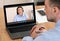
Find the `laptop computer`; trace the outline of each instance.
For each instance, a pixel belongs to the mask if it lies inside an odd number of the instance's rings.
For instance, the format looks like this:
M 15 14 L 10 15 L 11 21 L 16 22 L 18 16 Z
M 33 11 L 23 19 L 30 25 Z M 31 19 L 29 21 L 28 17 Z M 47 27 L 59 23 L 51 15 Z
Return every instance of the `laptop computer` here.
M 23 3 L 21 4 L 14 4 L 8 5 L 4 5 L 4 15 L 5 19 L 6 29 L 8 33 L 12 39 L 23 38 L 21 37 L 29 36 L 30 35 L 30 31 L 32 28 L 36 23 L 35 14 L 35 10 L 34 3 Z

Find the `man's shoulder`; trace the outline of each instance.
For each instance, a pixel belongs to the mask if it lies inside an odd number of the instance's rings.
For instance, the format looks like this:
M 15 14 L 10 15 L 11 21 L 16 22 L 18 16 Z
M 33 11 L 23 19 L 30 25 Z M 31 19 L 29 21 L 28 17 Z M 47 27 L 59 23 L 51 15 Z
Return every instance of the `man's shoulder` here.
M 59 35 L 56 30 L 52 29 L 54 30 L 50 30 L 46 32 L 39 34 L 37 38 L 34 40 L 44 40 L 46 41 L 49 40 L 47 41 L 51 40 L 55 40 L 55 38 L 60 37 L 59 36 Z M 56 37 L 56 36 L 57 36 L 58 37 Z
M 50 31 L 46 31 L 48 32 L 41 33 L 33 40 L 36 41 L 41 41 L 39 40 L 44 41 L 48 41 L 46 40 L 50 41 L 48 40 L 51 36 L 51 32 Z

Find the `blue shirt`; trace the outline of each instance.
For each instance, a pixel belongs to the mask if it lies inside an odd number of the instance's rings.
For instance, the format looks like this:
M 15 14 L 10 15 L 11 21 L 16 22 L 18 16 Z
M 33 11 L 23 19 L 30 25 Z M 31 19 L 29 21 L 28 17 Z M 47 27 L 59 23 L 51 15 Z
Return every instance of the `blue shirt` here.
M 33 40 L 31 41 L 60 41 L 60 20 L 58 20 L 54 29 L 47 31 L 48 32 L 41 33 Z M 27 39 L 26 37 L 25 41 Z M 21 40 L 23 41 L 23 39 Z M 30 39 L 29 38 L 29 40 L 30 40 Z
M 23 16 L 17 15 L 14 17 L 14 22 L 19 21 L 27 20 L 27 18 L 26 14 L 21 15 Z

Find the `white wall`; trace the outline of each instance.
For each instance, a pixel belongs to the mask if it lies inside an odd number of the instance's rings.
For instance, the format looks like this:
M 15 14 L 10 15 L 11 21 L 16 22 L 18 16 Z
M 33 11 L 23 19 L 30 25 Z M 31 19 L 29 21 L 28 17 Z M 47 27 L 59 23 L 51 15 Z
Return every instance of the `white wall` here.
M 4 6 L 2 5 L 13 4 L 25 3 L 28 2 L 26 3 L 33 2 L 38 2 L 36 1 L 40 2 L 41 1 L 41 2 L 45 0 L 1 0 L 0 1 L 0 8 L 2 8 Z
M 33 0 L 36 2 L 43 2 L 45 0 Z
M 20 3 L 19 0 L 4 0 L 4 5 L 11 4 L 15 4 Z
M 19 2 L 23 3 L 27 2 L 28 4 L 30 2 L 34 2 L 34 0 L 19 0 Z
M 0 0 L 0 9 L 3 5 L 3 0 Z
M 29 2 L 33 2 L 33 0 L 0 0 L 0 8 L 4 7 L 3 6 L 3 5 L 14 4 L 24 3 Z

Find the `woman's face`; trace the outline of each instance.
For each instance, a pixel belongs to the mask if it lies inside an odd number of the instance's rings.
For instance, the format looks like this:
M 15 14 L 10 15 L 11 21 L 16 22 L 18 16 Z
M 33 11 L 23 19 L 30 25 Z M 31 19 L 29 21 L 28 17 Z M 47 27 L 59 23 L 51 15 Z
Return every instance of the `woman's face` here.
M 18 12 L 21 17 L 23 14 L 23 9 L 22 8 L 18 8 Z

